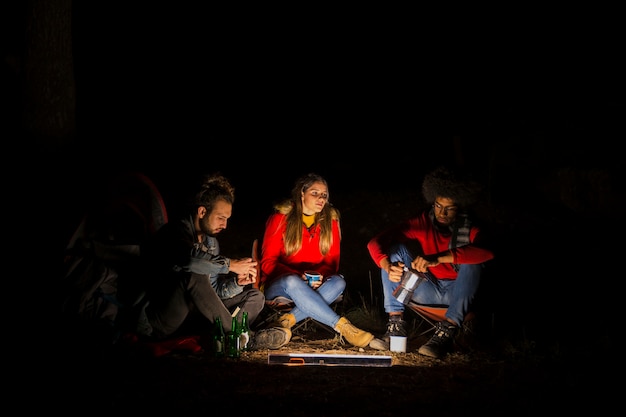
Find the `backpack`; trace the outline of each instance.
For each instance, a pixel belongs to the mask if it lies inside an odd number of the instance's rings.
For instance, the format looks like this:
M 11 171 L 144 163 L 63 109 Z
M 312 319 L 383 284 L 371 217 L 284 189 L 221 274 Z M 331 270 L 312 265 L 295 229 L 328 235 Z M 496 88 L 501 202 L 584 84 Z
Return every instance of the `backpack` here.
M 122 174 L 111 181 L 102 197 L 95 202 L 92 209 L 84 215 L 66 247 L 61 284 L 61 310 L 64 323 L 70 331 L 95 337 L 97 342 L 114 343 L 132 319 L 133 305 L 140 299 L 142 294 L 140 257 L 142 245 L 168 220 L 162 196 L 152 181 L 143 174 L 132 172 Z

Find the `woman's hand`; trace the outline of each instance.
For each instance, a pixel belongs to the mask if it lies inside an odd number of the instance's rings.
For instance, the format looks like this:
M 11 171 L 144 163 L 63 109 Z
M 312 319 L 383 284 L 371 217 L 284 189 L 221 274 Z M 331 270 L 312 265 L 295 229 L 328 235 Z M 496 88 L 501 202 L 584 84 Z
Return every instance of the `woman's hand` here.
M 309 282 L 307 277 L 306 274 L 302 274 L 301 277 L 304 281 L 306 281 L 309 286 L 313 289 L 315 290 L 321 286 L 324 280 L 324 279 L 323 275 L 320 274 L 320 279 L 318 280 Z
M 324 276 L 320 275 L 320 279 L 316 281 L 312 281 L 310 285 L 312 289 L 313 288 L 315 290 L 321 286 L 323 282 L 323 277 Z

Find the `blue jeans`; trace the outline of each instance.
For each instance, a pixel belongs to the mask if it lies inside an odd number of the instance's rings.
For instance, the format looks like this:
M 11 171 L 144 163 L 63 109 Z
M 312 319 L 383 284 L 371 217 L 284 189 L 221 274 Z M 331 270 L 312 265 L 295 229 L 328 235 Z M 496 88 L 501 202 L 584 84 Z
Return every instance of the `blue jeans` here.
M 483 264 L 461 264 L 456 280 L 445 279 L 437 280 L 438 286 L 429 281 L 423 281 L 415 290 L 411 299 L 414 303 L 430 305 L 448 305 L 446 317 L 459 325 L 463 323 L 464 318 L 469 311 L 479 285 L 483 269 Z M 390 281 L 387 272 L 381 268 L 381 273 L 385 313 L 404 312 L 405 306 L 392 295 L 400 283 Z M 399 244 L 390 248 L 389 258 L 390 262 L 401 262 L 409 266 L 414 258 L 405 245 Z
M 340 317 L 330 306 L 345 290 L 346 283 L 342 275 L 333 275 L 327 278 L 322 285 L 315 290 L 310 287 L 306 281 L 296 274 L 287 274 L 277 278 L 266 288 L 264 292 L 266 300 L 271 300 L 279 296 L 285 297 L 294 301 L 295 307 L 290 311 L 295 317 L 296 323 L 304 319 L 309 317 L 334 329 Z

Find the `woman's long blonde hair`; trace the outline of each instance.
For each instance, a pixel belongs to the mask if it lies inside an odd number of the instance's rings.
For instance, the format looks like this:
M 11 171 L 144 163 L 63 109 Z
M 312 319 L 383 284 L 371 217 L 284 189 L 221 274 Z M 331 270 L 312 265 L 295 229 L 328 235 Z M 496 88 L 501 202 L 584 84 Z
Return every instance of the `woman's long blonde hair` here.
M 286 214 L 286 230 L 283 238 L 286 255 L 289 256 L 299 251 L 302 246 L 303 232 L 302 224 L 303 220 L 302 192 L 304 193 L 316 182 L 322 182 L 328 189 L 328 185 L 325 179 L 319 175 L 314 173 L 309 173 L 296 181 L 292 190 L 290 199 L 276 205 L 275 208 L 279 213 Z M 320 251 L 324 256 L 329 251 L 333 243 L 332 228 L 332 221 L 336 219 L 339 223 L 340 215 L 338 210 L 331 205 L 329 198 L 321 212 L 315 214 L 315 219 L 311 229 L 315 229 L 318 224 L 320 225 Z

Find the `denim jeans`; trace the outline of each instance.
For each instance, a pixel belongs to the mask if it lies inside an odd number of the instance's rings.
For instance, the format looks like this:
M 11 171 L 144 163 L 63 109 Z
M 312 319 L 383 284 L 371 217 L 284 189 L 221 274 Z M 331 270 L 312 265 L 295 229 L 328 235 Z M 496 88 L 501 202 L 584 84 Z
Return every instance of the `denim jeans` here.
M 411 299 L 414 302 L 419 304 L 444 305 L 448 306 L 446 317 L 459 325 L 463 323 L 464 318 L 469 311 L 479 285 L 483 268 L 483 264 L 461 264 L 456 280 L 445 279 L 437 280 L 438 286 L 429 281 L 422 282 L 415 290 Z M 400 283 L 390 281 L 387 272 L 381 268 L 381 273 L 384 301 L 384 308 L 387 313 L 404 311 L 405 306 L 392 295 Z M 390 262 L 401 262 L 408 266 L 414 258 L 405 245 L 399 243 L 390 249 L 389 258 Z
M 340 317 L 330 306 L 345 290 L 346 283 L 342 275 L 333 275 L 327 278 L 322 285 L 315 290 L 308 285 L 307 281 L 295 274 L 287 274 L 277 278 L 266 288 L 264 292 L 266 300 L 271 300 L 279 296 L 285 297 L 293 301 L 295 306 L 291 311 L 297 322 L 309 317 L 334 329 Z

